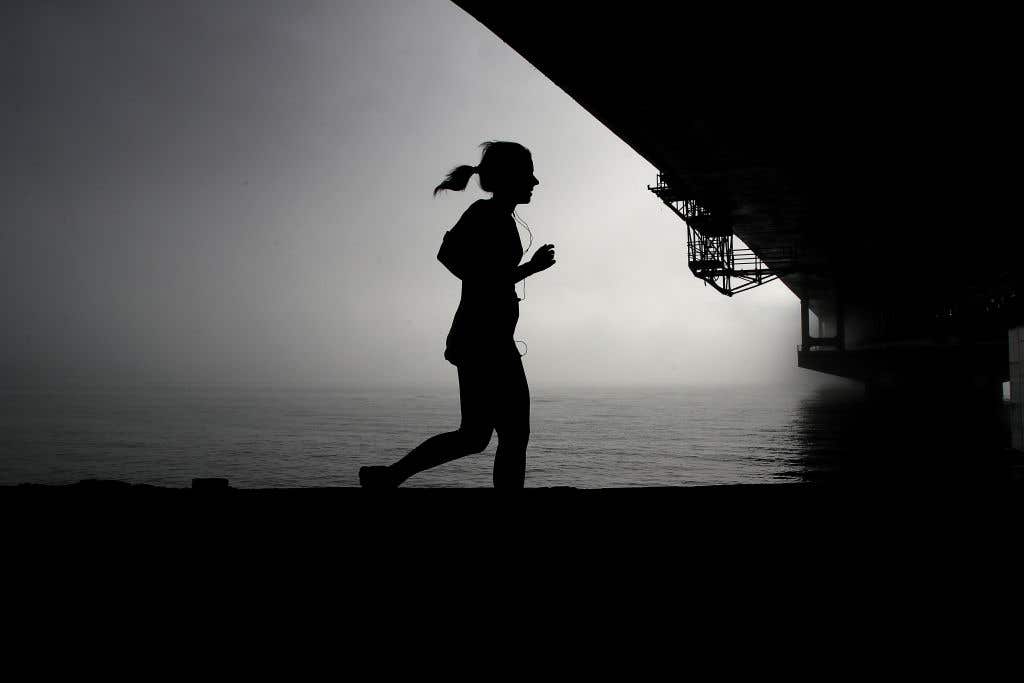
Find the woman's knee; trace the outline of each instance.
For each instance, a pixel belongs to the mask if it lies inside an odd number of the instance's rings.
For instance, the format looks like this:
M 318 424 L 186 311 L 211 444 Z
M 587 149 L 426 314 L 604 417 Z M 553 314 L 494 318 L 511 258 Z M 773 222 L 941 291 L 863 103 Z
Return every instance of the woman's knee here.
M 499 430 L 498 434 L 499 444 L 503 444 L 507 447 L 512 448 L 520 448 L 525 449 L 529 441 L 530 431 L 528 426 L 522 426 L 512 429 L 507 429 Z
M 465 450 L 469 453 L 479 453 L 485 450 L 489 444 L 493 433 L 493 428 L 487 427 L 470 427 L 468 428 L 460 428 L 459 430 Z

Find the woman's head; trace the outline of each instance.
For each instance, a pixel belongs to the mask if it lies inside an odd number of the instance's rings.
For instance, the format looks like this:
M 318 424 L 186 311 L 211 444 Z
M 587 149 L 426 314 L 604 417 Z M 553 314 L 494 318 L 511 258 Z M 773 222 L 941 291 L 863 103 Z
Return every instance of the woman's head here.
M 533 189 L 539 182 L 534 175 L 532 157 L 528 149 L 518 143 L 501 141 L 494 141 L 482 143 L 483 153 L 478 167 L 460 166 L 452 170 L 442 183 L 435 188 L 434 195 L 443 190 L 464 190 L 474 172 L 480 174 L 480 187 L 485 191 L 493 193 L 496 198 L 504 199 L 516 204 L 529 203 Z

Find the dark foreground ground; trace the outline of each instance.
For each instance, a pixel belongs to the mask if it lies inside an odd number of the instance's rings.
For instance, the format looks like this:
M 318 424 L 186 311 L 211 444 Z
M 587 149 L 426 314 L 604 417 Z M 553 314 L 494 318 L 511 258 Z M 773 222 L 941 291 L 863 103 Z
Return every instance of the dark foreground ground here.
M 345 662 L 361 661 L 369 648 L 411 641 L 444 643 L 415 663 L 464 654 L 468 642 L 493 662 L 536 658 L 544 650 L 597 664 L 622 648 L 623 638 L 638 637 L 648 654 L 627 664 L 638 667 L 652 655 L 702 657 L 692 634 L 732 651 L 716 668 L 747 652 L 747 642 L 782 641 L 768 658 L 800 663 L 830 642 L 833 668 L 883 647 L 906 653 L 908 633 L 949 633 L 976 632 L 984 609 L 1008 610 L 1021 581 L 1016 555 L 1024 524 L 1024 483 L 1019 478 L 825 483 L 595 490 L 532 489 L 510 494 L 483 489 L 439 490 L 164 488 L 95 481 L 66 486 L 0 486 L 7 606 L 20 599 L 29 605 L 12 622 L 34 642 L 71 622 L 74 639 L 88 634 L 116 647 L 101 620 L 113 619 L 133 638 L 152 645 L 155 632 L 167 632 L 177 654 L 199 642 L 230 662 L 261 662 L 292 635 L 306 654 L 290 660 L 296 666 L 314 652 Z M 393 651 L 375 665 L 400 665 L 405 659 Z M 938 640 L 929 639 L 928 662 L 935 660 Z M 258 635 L 276 635 L 259 647 Z

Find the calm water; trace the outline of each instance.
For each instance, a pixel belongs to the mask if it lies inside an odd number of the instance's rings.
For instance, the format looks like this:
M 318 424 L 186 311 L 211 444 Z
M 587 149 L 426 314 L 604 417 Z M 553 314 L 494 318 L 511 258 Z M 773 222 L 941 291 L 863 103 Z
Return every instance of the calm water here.
M 139 389 L 9 390 L 0 393 L 0 483 L 69 483 L 92 477 L 177 487 L 188 486 L 192 477 L 221 476 L 242 487 L 354 486 L 359 465 L 390 463 L 432 434 L 456 428 L 459 416 L 458 397 L 453 390 L 366 390 L 220 387 L 166 387 Z M 527 473 L 527 486 L 623 487 L 800 481 L 825 475 L 842 445 L 838 429 L 850 392 L 799 387 L 684 387 L 648 389 L 532 389 L 532 430 Z M 490 487 L 495 438 L 485 453 L 465 458 L 409 480 L 408 487 Z

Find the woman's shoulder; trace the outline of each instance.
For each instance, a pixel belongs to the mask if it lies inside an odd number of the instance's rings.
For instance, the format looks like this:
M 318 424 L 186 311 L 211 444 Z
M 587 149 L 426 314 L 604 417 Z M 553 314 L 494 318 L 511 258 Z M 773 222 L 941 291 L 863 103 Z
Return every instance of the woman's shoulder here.
M 464 211 L 455 226 L 460 232 L 467 227 L 477 224 L 488 222 L 493 219 L 494 214 L 492 205 L 490 201 L 486 199 L 480 199 L 475 201 L 468 207 Z

